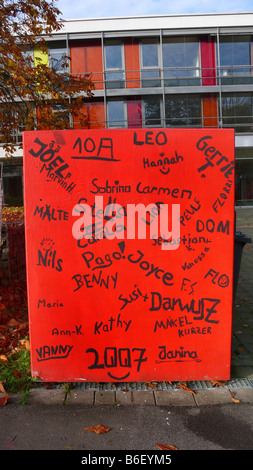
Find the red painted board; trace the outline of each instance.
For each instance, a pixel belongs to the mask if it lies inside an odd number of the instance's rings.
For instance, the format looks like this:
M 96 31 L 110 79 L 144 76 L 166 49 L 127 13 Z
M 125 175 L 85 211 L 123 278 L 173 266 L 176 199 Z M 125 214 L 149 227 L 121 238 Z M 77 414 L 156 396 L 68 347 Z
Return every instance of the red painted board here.
M 126 129 L 122 130 L 81 130 L 24 132 L 24 180 L 27 270 L 32 374 L 44 381 L 96 381 L 101 382 L 230 379 L 230 369 L 233 280 L 234 218 L 234 130 L 186 129 Z

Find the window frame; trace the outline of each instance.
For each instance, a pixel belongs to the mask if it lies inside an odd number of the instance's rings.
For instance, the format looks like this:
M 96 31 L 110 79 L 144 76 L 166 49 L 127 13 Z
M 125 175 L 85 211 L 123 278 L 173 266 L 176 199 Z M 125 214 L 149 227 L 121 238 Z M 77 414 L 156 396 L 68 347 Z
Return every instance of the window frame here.
M 142 110 L 142 127 L 145 128 L 158 128 L 162 127 L 162 120 L 163 102 L 161 94 L 157 95 L 154 94 L 154 95 L 143 96 L 141 100 Z M 155 100 L 156 97 L 159 101 L 160 117 L 160 124 L 154 123 L 147 124 L 146 121 L 151 118 L 147 118 L 146 113 L 145 106 L 145 102 L 154 100 Z M 156 119 L 155 117 L 154 120 Z
M 165 95 L 164 105 L 165 107 L 165 124 L 166 128 L 192 128 L 203 127 L 203 98 L 201 94 L 201 93 L 182 94 L 178 95 L 177 93 L 169 94 Z M 171 97 L 172 97 L 177 100 L 179 95 L 180 96 L 181 96 L 187 100 L 187 105 L 185 109 L 187 110 L 187 116 L 179 117 L 177 117 L 174 121 L 179 122 L 180 120 L 184 123 L 180 124 L 169 124 L 169 120 L 173 119 L 169 117 L 168 117 L 166 113 L 167 106 L 166 105 L 166 101 Z M 198 97 L 199 101 L 199 112 L 200 112 L 199 116 L 189 116 L 188 112 L 190 108 L 189 103 L 189 99 L 190 101 L 191 97 Z M 193 124 L 188 122 L 196 120 L 196 123 Z M 199 122 L 197 122 L 197 119 L 199 119 Z M 176 116 L 178 116 L 177 113 Z
M 229 128 L 231 127 L 235 129 L 235 133 L 252 133 L 253 129 L 253 92 L 244 91 L 246 92 L 230 92 L 222 93 L 221 98 L 221 104 L 219 101 L 219 105 L 221 105 L 222 119 L 222 128 Z M 238 100 L 243 98 L 249 98 L 250 101 L 248 105 L 251 109 L 251 113 L 248 117 L 248 115 L 237 114 L 238 104 Z M 234 108 L 234 114 L 224 114 L 224 103 L 223 105 L 225 99 L 231 99 L 233 102 L 233 107 L 228 108 L 230 109 Z
M 104 68 L 105 84 L 105 88 L 108 89 L 121 88 L 125 88 L 126 84 L 125 69 L 125 60 L 124 47 L 124 43 L 122 40 L 118 40 L 114 39 L 116 40 L 109 40 L 105 41 L 104 46 Z M 120 46 L 121 54 L 121 67 L 108 67 L 107 64 L 108 58 L 107 60 L 107 55 L 106 50 L 107 46 L 114 46 L 112 45 L 119 46 Z M 121 79 L 116 77 L 111 79 L 106 78 L 111 74 L 122 75 Z
M 141 83 L 143 88 L 161 87 L 161 46 L 159 37 L 147 37 L 149 38 L 144 38 L 140 41 L 139 45 L 140 51 L 140 59 L 141 79 Z M 148 44 L 156 44 L 157 48 L 157 65 L 144 65 L 143 60 L 144 56 L 143 52 L 143 45 Z M 149 73 L 155 76 L 148 77 Z
M 108 129 L 121 129 L 126 128 L 128 127 L 127 112 L 127 103 L 125 99 L 109 99 L 111 100 L 107 100 L 106 107 L 107 105 L 107 113 L 106 124 Z M 109 106 L 111 103 L 115 103 L 116 102 L 121 102 L 123 105 L 123 114 L 124 116 L 123 125 L 111 124 L 112 123 L 119 123 L 123 121 L 121 120 L 115 120 L 111 121 L 110 119 Z
M 219 39 L 219 44 L 216 44 L 216 53 L 219 58 L 219 65 L 217 68 L 217 75 L 222 85 L 231 84 L 253 84 L 253 39 L 252 35 L 248 34 L 244 34 L 242 35 L 221 35 Z M 235 50 L 236 44 L 240 43 L 244 43 L 248 44 L 248 64 L 239 64 L 240 60 L 234 60 L 238 57 Z M 231 64 L 222 65 L 223 59 L 222 48 L 222 44 L 231 44 Z
M 67 73 L 65 72 L 69 71 L 70 66 L 70 62 L 68 58 L 68 67 L 61 67 L 62 59 L 64 56 L 68 57 L 67 51 L 67 47 L 53 48 L 48 47 L 48 53 L 49 67 L 56 72 L 60 74 Z M 59 65 L 59 69 L 54 67 L 53 62 L 55 60 Z M 61 56 L 58 60 L 54 59 L 53 54 L 54 55 L 58 55 Z
M 201 49 L 200 38 L 197 36 L 164 36 L 162 39 L 162 60 L 164 87 L 177 86 L 201 86 Z M 186 47 L 186 44 L 190 44 L 192 43 L 197 45 L 197 62 L 196 66 L 188 65 L 187 66 L 186 61 L 187 57 L 186 50 L 182 52 L 184 53 L 184 65 L 177 66 L 173 67 L 165 65 L 165 55 L 164 50 L 167 44 L 177 44 Z M 172 76 L 166 76 L 166 71 L 172 70 Z

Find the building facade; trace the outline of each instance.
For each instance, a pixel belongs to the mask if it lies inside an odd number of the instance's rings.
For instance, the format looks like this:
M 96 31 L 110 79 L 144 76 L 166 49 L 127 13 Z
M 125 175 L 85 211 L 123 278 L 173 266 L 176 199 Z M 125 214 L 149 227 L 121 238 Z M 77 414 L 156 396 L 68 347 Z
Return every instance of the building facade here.
M 63 28 L 48 39 L 48 66 L 57 67 L 57 61 L 65 52 L 71 59 L 69 65 L 71 73 L 81 77 L 91 73 L 95 88 L 93 97 L 86 102 L 83 110 L 90 129 L 123 128 L 175 127 L 184 128 L 235 128 L 236 196 L 236 205 L 253 205 L 253 13 L 229 13 L 224 14 L 172 15 L 116 18 L 81 19 L 65 21 Z M 3 172 L 5 204 L 22 204 L 22 151 L 17 150 L 14 159 L 4 160 L 3 150 L 0 149 L 0 158 L 4 163 Z M 23 136 L 18 130 L 15 137 L 18 145 Z M 81 125 L 75 120 L 71 123 L 76 130 Z

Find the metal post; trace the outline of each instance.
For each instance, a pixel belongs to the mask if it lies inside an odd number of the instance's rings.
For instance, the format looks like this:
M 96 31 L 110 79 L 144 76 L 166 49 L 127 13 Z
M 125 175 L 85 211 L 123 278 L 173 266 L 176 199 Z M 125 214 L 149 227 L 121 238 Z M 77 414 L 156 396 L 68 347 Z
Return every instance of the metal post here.
M 68 33 L 66 33 L 66 48 L 68 58 L 70 56 L 69 43 Z M 70 112 L 69 115 L 69 123 L 70 127 L 74 128 L 73 127 L 73 117 Z M 70 74 L 71 71 L 70 66 L 70 61 L 68 61 L 68 73 Z M 69 96 L 69 103 L 71 102 L 71 98 Z
M 159 54 L 159 58 L 161 74 L 160 81 L 161 79 L 162 93 L 162 113 L 161 117 L 162 123 L 162 127 L 166 127 L 165 112 L 165 89 L 164 84 L 163 67 L 163 63 L 162 44 L 162 30 L 160 30 L 160 41 Z
M 105 119 L 105 125 L 107 129 L 108 127 L 108 117 L 107 106 L 106 87 L 106 81 L 105 70 L 105 66 L 104 47 L 104 39 L 103 30 L 101 33 L 101 39 L 102 53 L 102 57 L 103 75 L 104 93 L 104 101 Z
M 217 28 L 217 50 L 218 68 L 218 74 L 216 73 L 217 77 L 218 75 L 219 85 L 219 108 L 220 118 L 218 122 L 218 126 L 219 128 L 221 123 L 221 128 L 223 124 L 222 113 L 222 102 L 221 97 L 222 99 L 221 92 L 221 81 L 220 70 L 221 72 L 220 65 L 220 55 L 219 36 L 219 28 Z

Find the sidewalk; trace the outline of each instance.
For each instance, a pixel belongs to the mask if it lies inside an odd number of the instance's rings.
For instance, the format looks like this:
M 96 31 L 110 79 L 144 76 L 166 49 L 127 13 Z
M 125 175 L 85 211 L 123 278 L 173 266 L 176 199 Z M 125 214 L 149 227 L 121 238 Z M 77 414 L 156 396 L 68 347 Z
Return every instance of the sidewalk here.
M 233 379 L 229 382 L 222 386 L 213 387 L 204 382 L 199 384 L 199 388 L 197 388 L 196 383 L 188 383 L 189 387 L 189 391 L 174 387 L 162 390 L 150 390 L 143 384 L 143 390 L 137 386 L 136 389 L 120 390 L 107 389 L 101 390 L 97 387 L 93 389 L 91 385 L 87 388 L 74 388 L 67 394 L 62 386 L 56 389 L 39 388 L 35 388 L 30 391 L 28 399 L 28 404 L 37 405 L 65 405 L 69 406 L 73 405 L 92 406 L 106 405 L 121 406 L 158 406 L 199 407 L 204 406 L 237 403 L 253 403 L 253 385 L 246 380 L 238 381 Z M 11 395 L 8 400 L 8 404 L 17 404 L 20 400 L 20 395 Z M 136 386 L 133 383 L 132 387 Z

